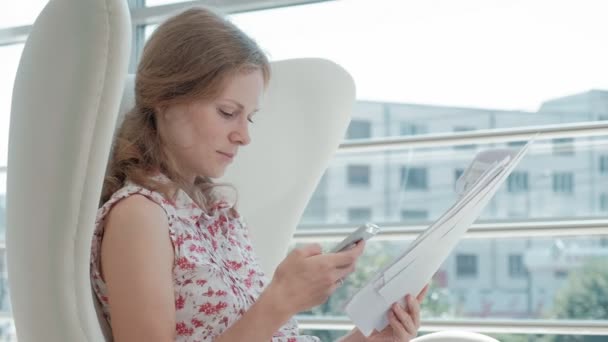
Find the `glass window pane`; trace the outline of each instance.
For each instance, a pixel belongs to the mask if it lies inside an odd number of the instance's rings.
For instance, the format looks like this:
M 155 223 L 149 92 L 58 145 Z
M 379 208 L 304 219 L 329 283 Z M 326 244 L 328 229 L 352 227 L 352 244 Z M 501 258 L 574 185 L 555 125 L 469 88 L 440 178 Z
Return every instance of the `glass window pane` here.
M 0 167 L 3 167 L 7 165 L 8 150 L 8 143 L 10 116 L 12 92 L 15 77 L 19 61 L 23 47 L 23 43 L 14 45 L 0 46 L 0 74 L 5 75 L 0 80 Z M 4 186 L 3 183 L 0 187 Z
M 14 45 L 0 46 L 0 71 L 4 76 L 0 82 L 0 245 L 4 246 L 5 242 L 6 224 L 6 172 L 8 152 L 8 144 L 12 90 L 19 60 L 23 48 L 22 44 Z M 16 334 L 10 311 L 11 311 L 10 302 L 8 291 L 8 284 L 5 260 L 5 250 L 3 247 L 0 251 L 0 316 L 5 317 L 0 320 L 0 339 L 3 341 L 16 341 Z
M 6 228 L 6 171 L 0 171 L 0 242 L 4 242 L 5 238 Z
M 462 239 L 434 276 L 426 301 L 422 304 L 423 318 L 430 319 L 448 318 L 457 319 L 467 318 L 546 319 L 583 319 L 606 320 L 608 325 L 608 280 L 608 246 L 605 236 L 596 236 L 574 237 L 549 237 L 494 239 Z M 343 304 L 384 265 L 388 264 L 404 251 L 411 241 L 384 241 L 371 239 L 366 245 L 364 255 L 360 258 L 355 272 L 348 277 L 343 285 L 332 295 L 327 303 L 313 309 L 307 314 L 344 316 Z M 336 242 L 323 244 L 326 251 Z
M 464 0 L 456 2 L 371 0 L 367 1 L 333 1 L 231 15 L 232 20 L 257 40 L 274 60 L 312 56 L 328 58 L 344 66 L 355 78 L 359 102 L 354 110 L 353 119 L 371 120 L 373 137 L 393 136 L 457 131 L 461 128 L 473 129 L 505 128 L 601 120 L 608 118 L 608 70 L 605 66 L 608 50 L 604 48 L 608 26 L 603 14 L 608 12 L 608 2 L 568 0 L 557 2 L 551 0 L 506 2 Z M 365 25 L 361 25 L 361 16 L 366 18 Z M 340 17 L 340 25 L 335 24 L 336 17 Z M 570 153 L 565 145 L 564 155 Z
M 3 1 L 0 1 L 0 28 L 3 28 L 15 26 L 19 26 L 32 24 L 44 7 L 48 2 L 48 0 L 28 0 L 12 1 L 7 0 Z
M 491 148 L 513 148 L 504 143 L 500 144 L 477 145 L 471 150 L 455 150 L 451 147 L 426 148 L 368 153 L 338 153 L 330 163 L 320 195 L 328 215 L 324 224 L 349 224 L 347 212 L 349 207 L 371 207 L 377 224 L 401 222 L 403 211 L 428 212 L 428 221 L 434 221 L 456 201 L 455 183 L 462 171 L 469 165 L 477 152 Z M 572 155 L 555 157 L 553 153 L 553 144 L 550 139 L 537 141 L 511 175 L 499 189 L 480 217 L 480 221 L 494 221 L 530 219 L 549 219 L 607 217 L 608 203 L 608 173 L 601 172 L 599 155 L 604 155 L 608 145 L 608 137 L 576 138 L 570 143 L 576 147 Z M 304 216 L 299 229 L 304 229 L 310 222 Z M 346 166 L 349 171 L 347 175 L 343 170 Z M 317 205 L 312 198 L 310 205 Z
M 145 5 L 150 7 L 155 6 L 170 4 L 184 2 L 188 0 L 145 0 Z
M 349 125 L 346 135 L 346 139 L 366 139 L 371 137 L 371 122 L 367 120 L 352 120 Z

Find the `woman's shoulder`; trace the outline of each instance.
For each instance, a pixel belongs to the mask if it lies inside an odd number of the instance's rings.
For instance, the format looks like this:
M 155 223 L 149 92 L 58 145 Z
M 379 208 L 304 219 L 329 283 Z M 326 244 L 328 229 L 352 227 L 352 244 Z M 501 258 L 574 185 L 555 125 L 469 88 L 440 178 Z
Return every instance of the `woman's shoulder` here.
M 126 181 L 122 188 L 114 192 L 108 200 L 98 209 L 97 216 L 97 221 L 105 220 L 108 215 L 116 211 L 128 213 L 135 215 L 155 212 L 169 214 L 170 208 L 168 208 L 169 201 L 159 192 L 141 186 L 130 181 Z

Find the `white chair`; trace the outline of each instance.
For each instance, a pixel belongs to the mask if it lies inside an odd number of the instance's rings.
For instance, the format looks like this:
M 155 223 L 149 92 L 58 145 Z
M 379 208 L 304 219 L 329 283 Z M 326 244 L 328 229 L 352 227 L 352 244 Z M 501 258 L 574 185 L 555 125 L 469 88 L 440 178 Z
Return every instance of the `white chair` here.
M 24 49 L 16 78 L 12 103 L 7 182 L 7 258 L 11 301 L 19 341 L 103 341 L 107 328 L 102 330 L 96 313 L 89 277 L 89 254 L 94 221 L 104 173 L 125 84 L 130 47 L 130 16 L 124 0 L 51 0 L 36 21 Z M 296 225 L 324 170 L 346 131 L 355 97 L 353 80 L 343 69 L 330 61 L 307 59 L 272 63 L 273 75 L 265 103 L 251 132 L 254 142 L 240 153 L 240 157 L 222 181 L 232 182 L 238 188 L 241 213 L 252 228 L 252 238 L 265 270 L 270 274 L 284 255 Z M 133 92 L 129 83 L 126 94 Z
M 421 336 L 411 341 L 414 342 L 500 342 L 492 337 L 472 332 L 462 331 L 443 331 Z

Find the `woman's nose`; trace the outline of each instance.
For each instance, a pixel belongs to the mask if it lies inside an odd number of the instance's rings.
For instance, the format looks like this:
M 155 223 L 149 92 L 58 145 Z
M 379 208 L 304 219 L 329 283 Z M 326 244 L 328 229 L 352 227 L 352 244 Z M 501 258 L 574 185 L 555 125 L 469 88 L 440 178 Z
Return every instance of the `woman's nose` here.
M 241 145 L 247 145 L 250 143 L 251 139 L 249 133 L 249 122 L 246 120 L 242 120 L 244 121 L 240 121 L 238 126 L 236 130 L 232 132 L 232 135 L 231 140 L 234 140 L 232 141 Z

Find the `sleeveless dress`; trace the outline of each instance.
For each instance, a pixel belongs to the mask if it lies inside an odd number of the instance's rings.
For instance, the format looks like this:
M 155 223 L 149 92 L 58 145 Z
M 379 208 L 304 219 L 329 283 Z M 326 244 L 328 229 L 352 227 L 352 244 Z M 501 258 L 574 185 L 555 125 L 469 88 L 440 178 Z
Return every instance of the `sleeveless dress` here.
M 101 264 L 100 254 L 106 216 L 114 205 L 121 200 L 136 194 L 145 196 L 163 208 L 167 215 L 169 224 L 169 234 L 174 250 L 173 279 L 176 315 L 176 341 L 184 342 L 211 341 L 226 330 L 242 316 L 261 294 L 268 282 L 258 263 L 249 238 L 247 228 L 241 219 L 230 213 L 231 207 L 224 201 L 219 201 L 206 213 L 183 191 L 179 191 L 174 202 L 167 199 L 161 193 L 149 190 L 128 181 L 124 187 L 119 190 L 98 210 L 96 220 L 91 253 L 91 277 L 93 289 L 101 305 L 106 321 L 110 322 L 109 306 L 106 285 L 100 274 Z M 298 335 L 297 322 L 292 318 L 275 333 L 270 341 L 277 342 L 303 342 L 320 341 L 317 337 Z

